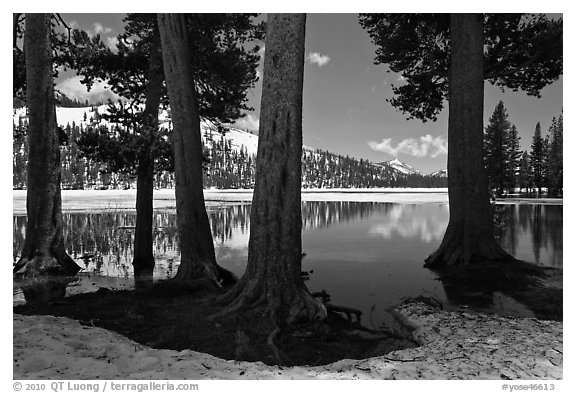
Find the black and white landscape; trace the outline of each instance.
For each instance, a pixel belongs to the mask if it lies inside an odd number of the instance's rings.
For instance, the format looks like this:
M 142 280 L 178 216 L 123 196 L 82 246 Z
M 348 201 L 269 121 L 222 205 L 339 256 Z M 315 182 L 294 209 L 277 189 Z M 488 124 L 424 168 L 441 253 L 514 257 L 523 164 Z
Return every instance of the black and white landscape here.
M 342 379 L 449 379 L 558 380 L 563 378 L 563 14 L 14 14 L 13 137 L 13 378 L 21 380 Z

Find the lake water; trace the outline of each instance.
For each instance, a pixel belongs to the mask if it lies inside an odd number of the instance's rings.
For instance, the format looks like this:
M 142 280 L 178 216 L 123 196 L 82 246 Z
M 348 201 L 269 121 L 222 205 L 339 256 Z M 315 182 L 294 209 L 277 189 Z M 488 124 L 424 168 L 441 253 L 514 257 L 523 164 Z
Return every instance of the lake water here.
M 457 306 L 448 301 L 442 285 L 429 270 L 423 268 L 423 260 L 439 246 L 448 223 L 449 213 L 447 203 L 406 204 L 365 202 L 304 202 L 302 206 L 303 226 L 303 250 L 307 255 L 303 261 L 303 270 L 313 271 L 307 284 L 311 291 L 327 290 L 334 304 L 357 308 L 363 311 L 363 324 L 376 327 L 392 321 L 385 309 L 401 301 L 402 297 L 423 295 L 436 297 L 449 308 Z M 135 213 L 109 211 L 101 213 L 84 213 L 64 214 L 64 235 L 69 254 L 84 268 L 85 275 L 115 277 L 131 282 Z M 517 258 L 545 266 L 562 268 L 562 205 L 507 204 L 495 206 L 497 235 L 503 247 Z M 251 206 L 248 202 L 209 207 L 209 214 L 218 262 L 238 275 L 242 275 L 247 261 Z M 154 222 L 154 251 L 156 259 L 155 277 L 159 279 L 168 278 L 175 274 L 179 259 L 179 244 L 175 212 L 169 210 L 155 213 Z M 530 309 L 496 292 L 488 310 L 510 315 L 532 316 Z M 15 253 L 22 249 L 25 235 L 26 216 L 15 215 L 13 219 L 13 244 Z

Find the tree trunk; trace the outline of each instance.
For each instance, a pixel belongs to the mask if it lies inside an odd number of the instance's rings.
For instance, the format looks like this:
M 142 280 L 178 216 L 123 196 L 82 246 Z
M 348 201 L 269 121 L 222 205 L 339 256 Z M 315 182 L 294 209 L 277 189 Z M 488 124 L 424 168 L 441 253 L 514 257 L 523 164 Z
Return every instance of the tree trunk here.
M 427 258 L 425 263 L 426 267 L 440 269 L 456 265 L 515 259 L 504 251 L 496 241 L 493 232 L 493 216 L 488 189 L 488 183 L 483 164 L 482 150 L 483 136 L 483 18 L 481 14 L 451 14 L 451 58 L 449 84 L 448 183 L 450 220 L 440 248 Z
M 52 69 L 52 51 L 50 39 L 51 20 L 49 14 L 26 14 L 24 43 L 26 60 L 27 96 L 29 112 L 29 120 L 28 137 L 29 147 L 27 175 L 27 214 L 26 237 L 21 258 L 14 268 L 14 272 L 24 271 L 26 276 L 39 276 L 53 274 L 75 274 L 81 269 L 66 252 L 64 245 L 60 179 L 61 174 L 59 142 L 57 134 Z
M 157 31 L 156 36 L 152 42 L 150 53 L 148 73 L 148 82 L 146 90 L 146 98 L 143 123 L 142 137 L 147 139 L 147 149 L 139 157 L 137 177 L 136 216 L 137 214 L 134 244 L 134 257 L 133 264 L 135 279 L 138 284 L 144 284 L 152 281 L 155 262 L 153 252 L 152 228 L 153 224 L 153 197 L 155 169 L 151 151 L 158 128 L 158 115 L 164 77 L 162 66 L 160 50 L 160 38 Z
M 134 257 L 133 261 L 134 275 L 137 283 L 143 283 L 151 280 L 155 263 L 153 252 L 152 232 L 153 220 L 153 162 L 149 159 L 140 159 L 138 164 L 137 179 L 136 206 L 136 222 L 134 244 Z
M 255 184 L 251 213 L 251 225 L 247 268 L 240 281 L 222 300 L 229 306 L 219 315 L 258 310 L 262 307 L 277 327 L 293 323 L 324 318 L 326 312 L 323 306 L 310 295 L 301 277 L 302 246 L 301 241 L 302 218 L 301 213 L 302 100 L 305 27 L 306 14 L 269 14 L 268 19 L 268 29 L 265 45 L 266 50 L 265 57 Z
M 194 77 L 191 64 L 193 64 L 192 41 L 186 25 L 186 14 L 158 14 L 158 22 L 161 39 L 165 73 L 170 102 L 173 126 L 173 135 L 175 166 L 175 190 L 178 228 L 180 237 L 181 261 L 175 279 L 187 281 L 206 277 L 219 283 L 219 270 L 216 262 L 213 241 L 203 195 L 202 150 L 200 128 L 200 120 L 197 108 Z

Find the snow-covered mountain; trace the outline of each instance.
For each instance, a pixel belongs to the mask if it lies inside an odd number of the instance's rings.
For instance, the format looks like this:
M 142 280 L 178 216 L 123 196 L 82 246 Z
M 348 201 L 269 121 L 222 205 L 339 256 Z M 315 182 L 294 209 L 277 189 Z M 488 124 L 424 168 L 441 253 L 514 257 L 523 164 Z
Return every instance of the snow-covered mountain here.
M 225 128 L 227 133 L 223 134 L 218 132 L 218 127 L 210 122 L 202 120 L 201 125 L 202 137 L 209 147 L 211 142 L 220 142 L 222 137 L 226 142 L 230 140 L 232 149 L 239 151 L 243 146 L 248 154 L 255 155 L 257 151 L 258 136 L 246 131 L 227 125 Z M 57 107 L 57 121 L 60 126 L 66 127 L 68 124 L 86 127 L 93 123 L 97 113 L 102 114 L 107 112 L 107 105 L 101 105 L 99 106 L 67 108 L 69 107 Z M 13 124 L 19 125 L 19 119 L 27 120 L 27 109 L 24 107 L 13 110 Z M 159 116 L 159 120 L 160 126 L 166 127 L 170 126 L 170 119 L 167 112 L 163 111 Z M 109 125 L 105 120 L 101 119 L 99 125 Z
M 377 165 L 390 167 L 396 171 L 402 174 L 410 175 L 411 174 L 417 174 L 421 175 L 421 172 L 409 165 L 401 161 L 397 158 L 396 159 L 384 162 L 377 164 Z
M 257 155 L 258 136 L 250 132 L 236 128 L 230 125 L 225 125 L 225 133 L 219 132 L 217 125 L 207 121 L 202 121 L 201 126 L 203 143 L 209 148 L 213 143 L 222 144 L 223 142 L 233 150 L 240 152 L 241 149 L 249 155 Z M 107 109 L 107 105 L 99 105 L 101 106 L 81 107 L 70 108 L 68 107 L 57 107 L 57 120 L 59 125 L 66 127 L 68 124 L 73 125 L 86 127 L 93 123 L 95 119 L 99 119 L 99 124 L 103 125 L 107 125 L 106 121 L 99 118 L 98 114 L 106 113 Z M 423 175 L 420 171 L 396 158 L 392 160 L 384 162 L 371 164 L 372 166 L 383 168 L 387 170 L 392 169 L 393 178 L 404 175 Z M 14 124 L 18 125 L 20 120 L 26 121 L 27 117 L 26 108 L 18 108 L 13 111 L 14 115 L 13 120 Z M 159 122 L 161 127 L 169 127 L 171 126 L 168 112 L 164 111 L 159 114 Z M 446 170 L 442 170 L 426 176 L 433 177 L 446 177 Z M 312 155 L 317 154 L 314 149 L 304 146 L 304 150 L 307 151 Z
M 443 169 L 429 174 L 426 176 L 433 177 L 447 177 L 447 169 Z

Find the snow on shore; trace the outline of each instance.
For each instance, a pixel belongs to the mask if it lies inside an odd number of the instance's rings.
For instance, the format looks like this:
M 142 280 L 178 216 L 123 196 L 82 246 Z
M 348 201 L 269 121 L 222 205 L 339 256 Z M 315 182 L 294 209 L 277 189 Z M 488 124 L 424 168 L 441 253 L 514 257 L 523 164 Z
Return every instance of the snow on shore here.
M 13 379 L 274 379 L 562 379 L 563 353 L 562 322 L 494 316 L 465 311 L 452 312 L 442 311 L 422 303 L 406 303 L 397 307 L 393 313 L 399 321 L 422 346 L 393 352 L 385 356 L 359 360 L 342 360 L 325 366 L 280 368 L 257 363 L 229 361 L 189 350 L 180 351 L 152 349 L 113 332 L 100 328 L 83 325 L 76 321 L 62 317 L 13 315 Z
M 422 203 L 448 203 L 447 189 L 443 188 L 379 188 L 375 189 L 302 189 L 302 201 L 333 201 L 399 203 L 413 204 Z M 136 189 L 127 190 L 62 190 L 62 205 L 64 213 L 87 211 L 135 210 Z M 204 194 L 207 205 L 217 205 L 222 203 L 241 202 L 251 203 L 253 191 L 248 189 L 229 190 L 207 189 Z M 154 191 L 154 209 L 175 209 L 175 198 L 174 189 L 162 189 Z M 495 203 L 502 204 L 516 203 L 523 204 L 563 204 L 563 199 L 540 198 L 536 199 L 520 198 L 510 198 L 508 199 L 498 199 Z M 26 190 L 13 190 L 13 214 L 21 215 L 26 213 Z
M 302 190 L 302 201 L 338 201 L 371 202 L 420 203 L 444 203 L 448 202 L 446 189 L 404 189 L 395 188 L 391 189 L 308 189 Z M 68 213 L 88 210 L 93 211 L 128 210 L 135 210 L 136 189 L 127 190 L 62 190 L 62 207 L 64 212 Z M 251 202 L 253 190 L 225 190 L 209 189 L 204 191 L 205 198 L 207 205 L 225 202 Z M 154 190 L 154 209 L 175 208 L 175 198 L 174 189 Z M 13 214 L 21 215 L 26 213 L 26 190 L 13 190 Z

